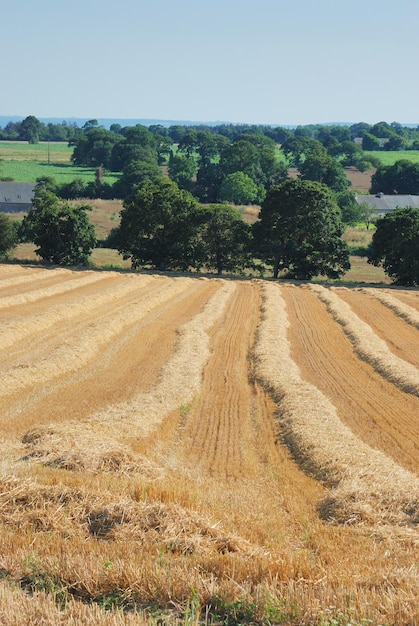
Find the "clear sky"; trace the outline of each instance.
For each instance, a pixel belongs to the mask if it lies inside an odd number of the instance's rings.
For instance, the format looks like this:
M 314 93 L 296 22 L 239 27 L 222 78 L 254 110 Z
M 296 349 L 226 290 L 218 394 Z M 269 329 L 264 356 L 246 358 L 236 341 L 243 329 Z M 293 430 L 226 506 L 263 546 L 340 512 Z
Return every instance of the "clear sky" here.
M 351 0 L 213 0 L 206 2 L 195 0 L 70 0 L 4 0 L 0 7 L 2 61 L 0 75 L 0 115 L 34 115 L 38 117 L 185 120 L 196 122 L 226 121 L 230 122 L 286 125 L 333 122 L 394 122 L 419 124 L 418 34 L 419 0 Z

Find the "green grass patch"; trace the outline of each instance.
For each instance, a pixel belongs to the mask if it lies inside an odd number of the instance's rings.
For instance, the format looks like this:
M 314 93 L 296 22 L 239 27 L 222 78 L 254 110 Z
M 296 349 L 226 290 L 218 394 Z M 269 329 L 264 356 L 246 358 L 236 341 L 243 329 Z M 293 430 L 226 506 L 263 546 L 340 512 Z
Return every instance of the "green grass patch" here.
M 390 151 L 365 151 L 366 159 L 369 156 L 373 156 L 379 159 L 383 165 L 394 165 L 395 162 L 401 160 L 406 160 L 410 161 L 414 163 L 419 163 L 419 150 Z
M 60 163 L 56 164 L 52 163 L 42 163 L 34 161 L 12 161 L 0 161 L 0 178 L 11 178 L 17 182 L 34 182 L 38 179 L 46 177 L 53 177 L 58 184 L 67 183 L 77 178 L 82 179 L 84 183 L 95 181 L 95 168 L 88 168 L 75 166 L 70 163 Z M 120 177 L 116 174 L 104 174 L 102 180 L 107 183 L 112 184 Z
M 65 142 L 42 142 L 38 144 L 30 144 L 23 142 L 8 142 L 0 141 L 0 178 L 10 178 L 17 182 L 35 182 L 38 178 L 49 177 L 54 178 L 58 184 L 67 183 L 77 178 L 83 179 L 84 184 L 95 180 L 95 168 L 88 168 L 76 166 L 70 161 L 74 149 Z M 120 175 L 112 173 L 104 173 L 103 182 L 113 184 Z
M 9 160 L 24 160 L 44 162 L 48 163 L 48 157 L 51 162 L 66 162 L 70 163 L 71 156 L 73 151 L 73 147 L 69 147 L 67 142 L 41 142 L 37 144 L 30 144 L 26 142 L 14 142 L 0 141 L 0 159 Z

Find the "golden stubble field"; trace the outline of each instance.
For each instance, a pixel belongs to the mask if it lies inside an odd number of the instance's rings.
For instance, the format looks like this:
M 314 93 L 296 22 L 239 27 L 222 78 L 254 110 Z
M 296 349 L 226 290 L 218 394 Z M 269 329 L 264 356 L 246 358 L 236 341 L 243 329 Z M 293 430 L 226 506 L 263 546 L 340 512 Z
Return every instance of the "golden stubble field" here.
M 46 269 L 39 266 L 0 265 L 1 471 L 0 514 L 0 623 L 5 625 L 38 624 L 276 624 L 315 625 L 382 624 L 406 626 L 418 625 L 419 489 L 419 291 L 382 287 L 347 288 L 257 280 L 234 280 L 88 270 Z

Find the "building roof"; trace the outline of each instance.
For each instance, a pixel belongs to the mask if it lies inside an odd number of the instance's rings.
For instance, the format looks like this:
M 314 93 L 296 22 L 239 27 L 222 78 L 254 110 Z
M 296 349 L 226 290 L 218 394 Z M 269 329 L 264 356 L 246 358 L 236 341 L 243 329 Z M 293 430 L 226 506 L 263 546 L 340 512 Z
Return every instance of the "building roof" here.
M 0 204 L 32 204 L 33 194 L 36 183 L 8 182 L 4 182 L 0 181 Z
M 378 215 L 383 215 L 397 208 L 401 208 L 410 207 L 419 208 L 419 195 L 387 195 L 380 193 L 373 195 L 357 195 L 355 199 L 358 204 L 366 203 L 377 211 Z

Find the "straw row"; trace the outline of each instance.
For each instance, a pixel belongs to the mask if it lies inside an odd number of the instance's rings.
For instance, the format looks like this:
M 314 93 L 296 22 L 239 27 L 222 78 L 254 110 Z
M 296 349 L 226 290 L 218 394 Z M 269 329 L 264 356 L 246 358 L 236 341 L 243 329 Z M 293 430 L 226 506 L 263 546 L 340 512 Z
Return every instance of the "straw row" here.
M 315 387 L 302 379 L 298 367 L 291 357 L 290 346 L 287 336 L 289 324 L 283 299 L 277 286 L 267 284 L 264 288 L 264 311 L 254 352 L 257 378 L 271 391 L 278 403 L 280 420 L 284 438 L 295 456 L 305 468 L 332 487 L 329 496 L 322 504 L 321 511 L 325 518 L 346 523 L 383 521 L 400 524 L 407 524 L 419 521 L 419 479 L 399 466 L 381 452 L 370 447 L 361 440 L 340 420 L 333 404 Z
M 104 346 L 112 341 L 125 327 L 134 323 L 139 323 L 154 309 L 160 306 L 171 298 L 182 293 L 195 284 L 192 279 L 184 278 L 180 279 L 161 279 L 161 288 L 141 296 L 129 303 L 125 303 L 123 307 L 117 308 L 109 315 L 102 317 L 94 323 L 88 320 L 84 328 L 78 332 L 73 332 L 70 337 L 63 336 L 57 338 L 58 343 L 46 358 L 33 362 L 24 362 L 16 365 L 1 377 L 3 384 L 0 390 L 0 396 L 5 396 L 20 390 L 37 385 L 42 385 L 62 375 L 79 370 L 100 353 Z
M 38 334 L 47 330 L 57 323 L 64 322 L 68 325 L 76 317 L 87 317 L 96 309 L 100 309 L 104 305 L 113 301 L 118 302 L 118 299 L 135 290 L 139 290 L 138 295 L 142 294 L 140 290 L 153 281 L 153 276 L 143 276 L 127 275 L 123 280 L 119 280 L 95 294 L 76 298 L 70 303 L 51 305 L 44 313 L 28 314 L 19 319 L 12 318 L 6 323 L 0 324 L 0 350 L 13 345 L 17 341 L 22 341 L 34 334 Z
M 222 281 L 220 288 L 208 301 L 203 310 L 190 321 L 178 328 L 178 339 L 173 356 L 169 359 L 160 372 L 159 381 L 149 393 L 139 393 L 131 401 L 116 404 L 91 416 L 91 420 L 98 422 L 117 423 L 118 432 L 122 432 L 124 424 L 129 434 L 132 426 L 140 430 L 144 436 L 156 427 L 169 412 L 190 403 L 201 386 L 202 372 L 209 355 L 209 336 L 207 332 L 224 311 L 227 301 L 236 287 L 234 283 Z
M 32 267 L 30 269 L 21 274 L 10 276 L 15 272 L 7 272 L 7 278 L 2 278 L 0 273 L 0 290 L 7 288 L 11 286 L 24 285 L 28 283 L 32 285 L 36 282 L 51 279 L 51 271 L 39 268 L 36 272 Z M 72 271 L 64 268 L 55 268 L 54 272 L 54 276 L 59 276 L 64 277 L 73 273 Z
M 113 275 L 109 272 L 104 273 L 98 272 L 83 272 L 79 274 L 77 278 L 66 281 L 64 281 L 61 271 L 54 270 L 54 277 L 59 277 L 58 283 L 50 286 L 11 296 L 0 298 L 0 310 L 13 306 L 35 302 L 44 298 L 60 295 L 68 292 L 74 289 L 94 283 Z M 47 270 L 44 278 L 51 278 L 51 274 Z
M 51 424 L 44 428 L 35 429 L 24 436 L 23 441 L 29 452 L 29 456 L 39 460 L 45 464 L 71 470 L 85 470 L 95 472 L 113 472 L 127 475 L 140 474 L 147 480 L 153 480 L 161 475 L 162 469 L 141 457 L 129 453 L 125 445 L 117 443 L 118 438 L 149 434 L 164 418 L 168 413 L 190 403 L 201 386 L 202 372 L 209 355 L 209 337 L 207 332 L 221 315 L 231 294 L 236 288 L 236 284 L 223 281 L 217 291 L 208 301 L 202 311 L 191 320 L 178 329 L 178 338 L 174 353 L 161 370 L 157 384 L 147 393 L 138 393 L 131 400 L 111 405 L 93 414 L 88 420 L 73 422 L 68 421 L 62 426 Z
M 341 326 L 352 343 L 357 354 L 374 368 L 381 375 L 407 393 L 419 396 L 419 371 L 415 366 L 401 359 L 392 353 L 385 342 L 376 335 L 369 325 L 362 321 L 352 310 L 348 304 L 338 297 L 336 293 L 319 285 L 314 285 L 309 286 L 326 305 L 327 309 L 332 316 Z
M 361 291 L 375 298 L 390 309 L 397 315 L 411 325 L 418 329 L 419 329 L 419 312 L 412 307 L 382 290 L 367 288 L 362 288 Z

